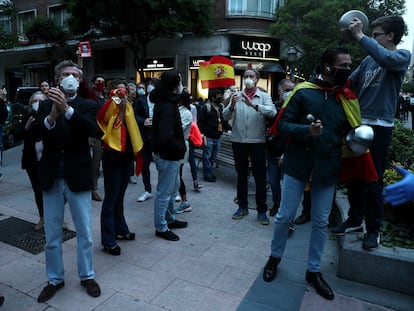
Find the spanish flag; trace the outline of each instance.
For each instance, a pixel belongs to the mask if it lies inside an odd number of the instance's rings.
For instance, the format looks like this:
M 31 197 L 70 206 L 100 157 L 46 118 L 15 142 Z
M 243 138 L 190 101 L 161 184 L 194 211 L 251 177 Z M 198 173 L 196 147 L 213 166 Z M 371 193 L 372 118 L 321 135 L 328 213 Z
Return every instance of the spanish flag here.
M 104 134 L 102 138 L 105 147 L 120 152 L 124 152 L 126 148 L 126 136 L 128 130 L 134 154 L 136 158 L 136 175 L 138 176 L 142 172 L 143 160 L 141 150 L 143 146 L 143 142 L 131 103 L 128 101 L 126 105 L 125 117 L 123 122 L 118 116 L 119 112 L 119 106 L 116 102 L 120 100 L 118 96 L 112 96 L 104 105 L 98 113 L 97 120 L 99 126 Z
M 200 62 L 199 70 L 198 70 L 203 89 L 210 88 L 217 88 L 235 85 L 234 73 L 233 62 L 229 59 L 225 57 L 221 56 L 214 56 L 208 61 L 204 62 Z
M 306 88 L 317 89 L 328 91 L 332 91 L 336 93 L 336 101 L 341 103 L 348 121 L 351 127 L 354 128 L 362 124 L 361 118 L 359 102 L 355 93 L 353 93 L 349 88 L 329 88 L 309 82 L 304 82 L 297 85 L 284 102 L 269 132 L 275 135 L 277 134 L 277 125 L 291 98 L 298 90 Z M 378 180 L 378 176 L 376 170 L 371 154 L 369 150 L 361 155 L 354 154 L 344 142 L 342 150 L 342 166 L 339 178 L 340 182 L 359 181 L 374 182 Z

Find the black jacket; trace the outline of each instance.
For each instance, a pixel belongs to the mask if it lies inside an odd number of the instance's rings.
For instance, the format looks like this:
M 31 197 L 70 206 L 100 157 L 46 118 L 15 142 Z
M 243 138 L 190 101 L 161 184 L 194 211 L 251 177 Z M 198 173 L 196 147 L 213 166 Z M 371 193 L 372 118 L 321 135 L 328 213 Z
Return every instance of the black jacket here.
M 179 98 L 177 94 L 168 93 L 162 89 L 155 88 L 150 94 L 150 99 L 154 104 L 154 113 L 152 123 L 152 132 L 151 130 L 152 145 L 154 154 L 158 154 L 163 160 L 177 161 L 184 158 L 184 156 L 186 149 L 181 120 L 177 103 Z
M 217 139 L 221 137 L 223 129 L 223 117 L 222 110 L 218 108 L 217 109 L 210 103 L 206 103 L 201 107 L 198 118 L 198 125 L 201 132 L 203 134 L 208 138 Z M 218 131 L 219 123 L 221 123 L 221 131 Z
M 54 128 L 48 131 L 44 124 L 44 120 L 50 112 L 52 105 L 52 101 L 48 100 L 41 102 L 39 106 L 38 117 L 32 125 L 29 131 L 33 131 L 36 140 L 42 140 L 44 148 L 40 162 L 39 167 L 40 186 L 42 190 L 48 190 L 53 184 L 56 177 L 64 177 L 70 190 L 74 192 L 88 191 L 92 189 L 91 158 L 88 137 L 96 137 L 98 130 L 98 126 L 96 121 L 97 107 L 97 102 L 92 100 L 87 100 L 77 96 L 74 101 L 70 103 L 74 110 L 72 117 L 68 121 L 63 115 L 56 120 L 56 124 Z M 61 169 L 63 165 L 63 176 L 61 176 Z
M 144 127 L 144 122 L 148 117 L 149 119 L 149 109 L 147 101 L 147 95 L 138 95 L 133 104 L 135 116 L 139 127 L 140 131 L 144 144 L 149 144 L 151 141 L 151 127 L 145 126 Z

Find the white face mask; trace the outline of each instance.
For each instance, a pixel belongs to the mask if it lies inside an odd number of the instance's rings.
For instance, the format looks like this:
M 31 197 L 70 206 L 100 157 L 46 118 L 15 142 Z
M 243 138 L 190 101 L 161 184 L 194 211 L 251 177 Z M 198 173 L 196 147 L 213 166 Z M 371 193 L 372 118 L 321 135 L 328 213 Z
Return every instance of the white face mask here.
M 283 101 L 285 101 L 291 93 L 291 91 L 287 91 L 289 92 L 284 92 L 282 95 Z
M 137 93 L 139 95 L 144 95 L 145 93 L 144 89 L 142 88 L 138 88 Z
M 33 102 L 32 102 L 31 106 L 33 110 L 37 112 L 39 107 L 39 101 L 35 101 Z
M 60 84 L 61 87 L 65 93 L 72 94 L 76 93 L 77 90 L 79 86 L 79 82 L 73 75 L 69 75 L 62 80 Z
M 147 86 L 147 93 L 149 94 L 155 87 L 154 86 L 150 84 L 150 85 Z
M 254 80 L 250 78 L 246 78 L 245 80 L 244 78 L 244 84 L 247 89 L 252 89 L 254 86 Z

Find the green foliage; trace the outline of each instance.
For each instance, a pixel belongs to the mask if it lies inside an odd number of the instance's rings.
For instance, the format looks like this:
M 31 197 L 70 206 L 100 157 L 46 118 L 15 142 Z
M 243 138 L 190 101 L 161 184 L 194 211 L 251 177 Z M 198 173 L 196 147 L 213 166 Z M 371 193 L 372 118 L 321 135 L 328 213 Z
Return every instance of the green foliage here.
M 411 129 L 404 127 L 404 123 L 396 118 L 395 121 L 395 127 L 394 127 L 390 146 L 388 156 L 388 160 L 389 164 L 393 162 L 398 162 L 403 166 L 409 168 L 413 167 L 414 161 L 414 137 L 413 132 Z
M 403 13 L 405 8 L 405 0 L 372 0 L 368 1 L 358 0 L 350 0 L 346 1 L 338 0 L 315 0 L 311 1 L 293 0 L 286 0 L 285 5 L 278 10 L 276 22 L 270 26 L 270 32 L 276 37 L 286 42 L 288 46 L 293 46 L 299 50 L 302 56 L 298 61 L 297 66 L 307 79 L 319 63 L 320 57 L 325 49 L 329 47 L 340 45 L 346 46 L 350 50 L 353 60 L 353 64 L 358 65 L 366 53 L 354 42 L 343 40 L 338 27 L 338 20 L 344 13 L 352 9 L 357 9 L 363 11 L 368 17 L 371 22 L 380 16 L 398 13 Z
M 5 15 L 9 17 L 13 20 L 16 18 L 16 10 L 15 10 L 13 2 L 9 0 L 2 0 L 0 4 L 0 11 Z
M 99 36 L 108 37 L 116 37 L 128 48 L 134 53 L 134 63 L 137 69 L 142 69 L 144 59 L 146 55 L 146 47 L 148 43 L 156 38 L 173 36 L 177 33 L 191 32 L 195 35 L 206 36 L 211 33 L 215 1 L 211 0 L 102 0 L 98 1 L 70 0 L 64 0 L 65 4 L 71 14 L 69 24 L 74 33 L 83 34 L 83 39 L 92 39 Z
M 6 33 L 3 29 L 0 29 L 0 49 L 9 49 L 14 47 L 18 45 L 16 36 L 13 34 Z
M 35 18 L 28 23 L 25 28 L 25 33 L 30 41 L 30 42 L 35 43 L 46 43 L 57 44 L 64 47 L 66 41 L 68 37 L 68 32 L 64 31 L 62 27 L 57 25 L 51 18 L 45 17 L 40 16 Z
M 404 83 L 402 86 L 402 88 L 403 92 L 408 93 L 414 94 L 414 81 L 410 81 L 412 82 Z
M 387 247 L 393 247 L 414 248 L 414 201 L 398 206 L 385 205 L 384 218 L 381 230 L 382 240 L 381 244 Z M 404 127 L 404 123 L 396 118 L 388 157 L 389 163 L 395 163 L 407 168 L 411 168 L 410 171 L 414 173 L 414 136 L 412 130 Z M 402 176 L 393 168 L 387 168 L 384 173 L 384 185 L 393 184 L 401 180 Z
M 412 202 L 399 206 L 392 207 L 387 205 L 384 211 L 384 218 L 381 229 L 381 245 L 388 247 L 400 247 L 404 248 L 413 249 L 414 247 L 414 207 Z

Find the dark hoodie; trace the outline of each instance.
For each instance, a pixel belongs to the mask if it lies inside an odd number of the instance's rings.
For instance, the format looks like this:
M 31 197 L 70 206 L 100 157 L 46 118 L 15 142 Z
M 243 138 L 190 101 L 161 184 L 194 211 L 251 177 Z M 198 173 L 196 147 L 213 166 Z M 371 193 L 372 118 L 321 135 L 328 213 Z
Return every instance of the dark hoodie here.
M 156 87 L 150 94 L 150 101 L 154 103 L 154 112 L 152 122 L 152 131 L 151 133 L 153 150 L 154 154 L 158 154 L 163 160 L 177 161 L 184 158 L 184 156 L 186 149 L 180 116 L 177 103 L 179 98 L 179 95 L 171 93 L 160 87 Z

